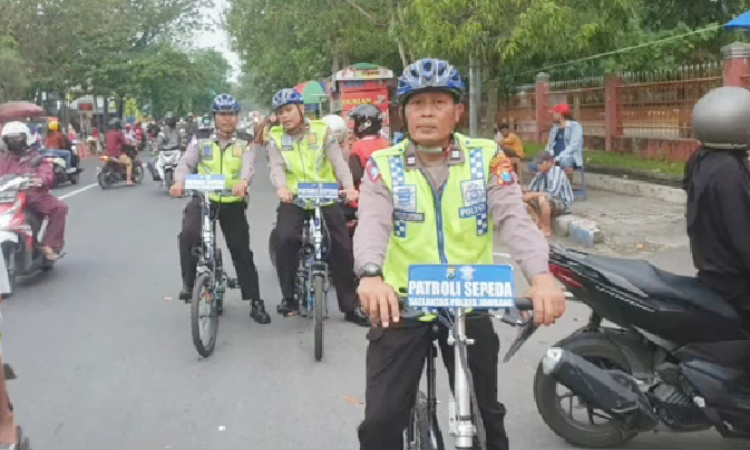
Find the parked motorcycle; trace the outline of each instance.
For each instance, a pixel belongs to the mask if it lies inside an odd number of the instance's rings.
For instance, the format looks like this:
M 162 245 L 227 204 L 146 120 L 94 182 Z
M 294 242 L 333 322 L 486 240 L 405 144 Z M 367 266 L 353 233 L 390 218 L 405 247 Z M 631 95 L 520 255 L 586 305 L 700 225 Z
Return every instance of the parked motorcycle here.
M 11 292 L 2 293 L 4 297 L 9 297 L 14 293 L 17 276 L 29 275 L 39 270 L 50 270 L 55 262 L 47 259 L 42 250 L 40 231 L 44 222 L 44 218 L 33 213 L 26 208 L 26 192 L 32 185 L 32 175 L 23 175 L 9 174 L 0 177 L 0 247 L 6 265 Z
M 98 173 L 97 180 L 102 189 L 107 189 L 118 183 L 126 182 L 127 178 L 126 173 L 126 166 L 116 158 L 113 158 L 107 155 L 102 155 L 99 159 L 103 164 L 97 168 Z M 138 154 L 133 146 L 125 146 L 125 153 L 131 158 L 133 166 L 132 169 L 132 176 L 134 184 L 141 184 L 144 177 L 144 166 L 138 157 Z
M 554 246 L 551 251 L 550 270 L 566 287 L 576 300 L 584 303 L 592 309 L 588 324 L 550 348 L 537 370 L 534 382 L 534 396 L 538 410 L 546 424 L 558 435 L 573 445 L 590 448 L 603 448 L 621 445 L 640 433 L 662 429 L 677 432 L 689 432 L 714 428 L 725 438 L 750 439 L 750 328 L 727 301 L 693 277 L 679 276 L 659 269 L 644 261 L 603 257 Z M 558 383 L 571 392 L 560 396 L 557 391 Z M 572 418 L 575 410 L 583 413 L 583 421 Z M 616 326 L 603 326 L 603 319 Z

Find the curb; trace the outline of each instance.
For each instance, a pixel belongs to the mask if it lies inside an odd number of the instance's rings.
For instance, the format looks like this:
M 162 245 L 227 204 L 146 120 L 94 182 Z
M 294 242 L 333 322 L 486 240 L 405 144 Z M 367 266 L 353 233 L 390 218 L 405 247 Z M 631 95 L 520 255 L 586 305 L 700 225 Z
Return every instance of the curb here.
M 579 244 L 587 247 L 591 247 L 597 244 L 603 243 L 604 239 L 604 235 L 595 222 L 572 214 L 567 214 L 556 217 L 554 221 L 554 233 L 559 236 L 564 237 L 569 237 Z
M 681 189 L 641 181 L 631 180 L 626 178 L 586 172 L 586 183 L 588 188 L 603 190 L 631 196 L 637 196 L 656 199 L 670 203 L 685 204 L 687 200 L 687 194 Z

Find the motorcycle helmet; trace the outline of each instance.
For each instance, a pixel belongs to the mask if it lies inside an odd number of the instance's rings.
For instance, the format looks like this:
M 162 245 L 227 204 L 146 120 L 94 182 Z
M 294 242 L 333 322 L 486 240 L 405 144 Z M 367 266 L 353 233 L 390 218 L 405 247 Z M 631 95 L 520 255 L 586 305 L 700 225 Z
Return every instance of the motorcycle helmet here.
M 170 111 L 165 114 L 164 122 L 167 125 L 172 128 L 176 127 L 177 121 L 176 116 L 175 118 L 174 114 Z
M 381 111 L 377 106 L 370 104 L 364 104 L 356 107 L 350 112 L 349 117 L 353 120 L 354 124 L 353 132 L 359 138 L 369 135 L 378 135 L 382 127 L 383 116 Z
M 113 118 L 109 121 L 109 125 L 111 129 L 116 129 L 118 130 L 122 128 L 121 123 L 121 121 L 117 118 Z
M 448 92 L 454 95 L 457 102 L 460 101 L 465 91 L 465 85 L 462 80 L 458 70 L 445 60 L 430 58 L 426 58 L 413 63 L 405 68 L 398 81 L 397 95 L 399 103 L 404 105 L 412 95 L 422 92 L 436 91 Z
M 60 128 L 59 121 L 55 120 L 51 120 L 48 124 L 48 129 L 51 131 L 59 131 L 59 126 Z
M 332 135 L 337 141 L 341 146 L 346 140 L 348 135 L 349 129 L 347 124 L 345 120 L 341 117 L 335 114 L 331 114 L 324 117 L 322 119 L 327 125 Z
M 747 150 L 750 146 L 750 91 L 740 87 L 720 87 L 710 91 L 697 102 L 693 109 L 693 131 L 695 139 L 701 141 L 705 149 L 728 150 Z
M 22 122 L 14 121 L 8 123 L 3 126 L 0 136 L 9 151 L 13 153 L 21 153 L 30 148 L 33 143 L 31 132 L 27 125 Z
M 302 96 L 295 90 L 291 88 L 282 89 L 275 94 L 272 99 L 272 110 L 277 111 L 284 106 L 290 104 L 295 104 L 300 105 L 304 104 Z

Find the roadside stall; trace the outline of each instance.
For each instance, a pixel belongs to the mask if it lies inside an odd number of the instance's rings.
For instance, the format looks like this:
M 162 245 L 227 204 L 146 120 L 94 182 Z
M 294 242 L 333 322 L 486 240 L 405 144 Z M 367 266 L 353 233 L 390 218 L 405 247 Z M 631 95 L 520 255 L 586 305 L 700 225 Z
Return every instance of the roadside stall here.
M 395 80 L 393 72 L 387 68 L 367 63 L 359 63 L 347 67 L 334 74 L 331 94 L 334 104 L 334 110 L 340 110 L 342 117 L 347 118 L 350 111 L 360 104 L 374 104 L 383 112 L 383 126 L 381 133 L 388 140 L 391 136 L 391 120 L 389 110 L 389 104 L 390 92 Z

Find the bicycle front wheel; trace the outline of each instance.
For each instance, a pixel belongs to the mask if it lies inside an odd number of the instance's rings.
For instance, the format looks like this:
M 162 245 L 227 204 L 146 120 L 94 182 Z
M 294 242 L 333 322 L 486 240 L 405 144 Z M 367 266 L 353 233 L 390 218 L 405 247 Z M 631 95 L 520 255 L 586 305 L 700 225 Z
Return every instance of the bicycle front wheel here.
M 323 354 L 323 324 L 325 313 L 326 301 L 324 287 L 324 278 L 320 275 L 315 275 L 313 278 L 313 303 L 314 309 L 313 313 L 314 333 L 314 355 L 316 361 L 321 361 Z
M 435 434 L 436 430 L 430 428 L 430 424 L 428 400 L 426 395 L 420 391 L 417 395 L 416 401 L 410 413 L 410 422 L 408 427 L 404 433 L 404 450 L 437 450 L 440 446 L 437 442 L 437 438 Z
M 207 274 L 202 274 L 196 280 L 191 301 L 191 326 L 193 342 L 199 354 L 204 357 L 210 356 L 214 350 L 218 329 L 218 311 L 214 293 L 211 287 L 210 276 Z

